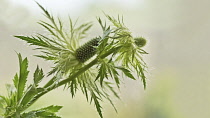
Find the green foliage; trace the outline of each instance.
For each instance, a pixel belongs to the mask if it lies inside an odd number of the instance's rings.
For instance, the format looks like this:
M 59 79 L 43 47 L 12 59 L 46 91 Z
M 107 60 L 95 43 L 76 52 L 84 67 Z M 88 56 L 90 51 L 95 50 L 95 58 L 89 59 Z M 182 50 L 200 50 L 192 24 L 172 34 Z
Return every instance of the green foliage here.
M 19 73 L 20 74 L 16 73 L 13 80 L 14 87 L 13 85 L 7 85 L 8 96 L 0 96 L 0 109 L 4 109 L 4 114 L 0 114 L 6 118 L 14 118 L 12 117 L 19 118 L 34 118 L 41 117 L 46 118 L 44 117 L 52 116 L 56 118 L 58 117 L 55 113 L 62 107 L 58 106 L 51 106 L 41 109 L 33 111 L 25 112 L 27 113 L 22 113 L 30 104 L 30 103 L 39 92 L 43 91 L 43 89 L 39 87 L 39 81 L 40 83 L 44 76 L 42 69 L 39 69 L 38 65 L 37 68 L 34 73 L 34 83 L 30 84 L 27 88 L 26 85 L 27 77 L 29 72 L 28 69 L 28 62 L 27 58 L 22 59 L 22 57 L 19 53 L 18 55 L 19 61 L 19 69 L 20 69 Z
M 53 61 L 55 65 L 52 71 L 48 73 L 50 75 L 54 73 L 61 73 L 59 72 L 66 73 L 71 73 L 75 67 L 76 68 L 81 67 L 81 63 L 76 58 L 75 50 L 77 49 L 79 40 L 83 39 L 86 35 L 87 31 L 91 28 L 92 24 L 90 23 L 85 23 L 81 25 L 77 26 L 76 23 L 74 25 L 69 17 L 69 25 L 64 25 L 66 26 L 70 26 L 64 32 L 63 28 L 64 29 L 62 22 L 59 17 L 57 20 L 58 23 L 56 23 L 56 19 L 51 15 L 50 15 L 48 11 L 44 9 L 41 5 L 38 4 L 42 10 L 43 10 L 45 15 L 48 19 L 51 22 L 40 21 L 39 24 L 48 31 L 50 35 L 49 36 L 45 36 L 41 34 L 38 34 L 35 36 L 30 37 L 26 36 L 14 36 L 20 39 L 25 41 L 31 45 L 37 46 L 39 47 L 35 49 L 42 50 L 40 51 L 44 54 L 40 55 L 35 55 L 42 58 L 44 58 L 42 59 Z
M 142 80 L 145 89 L 146 87 L 146 77 L 144 73 L 146 68 L 147 68 L 146 64 L 143 59 L 142 56 L 142 54 L 149 54 L 141 48 L 146 44 L 146 40 L 144 38 L 140 38 L 142 40 L 138 40 L 140 39 L 138 38 L 133 38 L 130 31 L 128 29 L 124 24 L 123 21 L 123 17 L 120 21 L 120 17 L 118 15 L 118 19 L 113 18 L 108 15 L 106 15 L 106 16 L 112 24 L 112 28 L 111 26 L 112 32 L 113 34 L 106 39 L 108 40 L 102 40 L 101 46 L 100 44 L 97 49 L 98 49 L 99 55 L 105 53 L 106 53 L 107 50 L 112 50 L 110 49 L 116 48 L 116 49 L 113 53 L 112 58 L 111 56 L 110 60 L 113 64 L 114 67 L 119 65 L 120 62 L 120 69 L 118 66 L 117 69 L 119 69 L 128 77 L 135 80 L 135 79 L 132 73 L 131 73 L 134 69 L 134 71 L 137 75 L 138 78 L 139 76 Z M 105 26 L 106 28 L 106 24 L 103 26 L 102 27 L 102 29 L 106 29 Z M 99 18 L 99 23 L 102 25 L 101 21 Z M 115 71 L 115 74 L 113 75 L 118 75 Z M 117 80 L 117 79 L 115 76 L 115 80 Z M 109 71 L 110 75 L 112 74 Z M 108 30 L 110 27 L 107 28 Z M 118 83 L 117 81 L 115 82 Z
M 38 118 L 36 117 L 41 118 L 61 118 L 61 117 L 56 115 L 55 113 L 59 111 L 62 107 L 60 106 L 54 106 L 52 105 L 50 106 L 36 110 L 31 111 L 26 113 L 23 113 L 21 117 L 24 118 Z
M 116 19 L 106 14 L 105 15 L 108 20 L 110 25 L 102 22 L 101 18 L 97 19 L 102 29 L 103 34 L 91 40 L 82 46 L 78 45 L 82 38 L 86 38 L 87 31 L 91 28 L 92 24 L 88 23 L 85 23 L 78 25 L 69 18 L 69 25 L 64 25 L 60 18 L 55 19 L 47 10 L 37 3 L 43 11 L 49 22 L 41 21 L 38 23 L 48 31 L 49 35 L 45 36 L 41 34 L 29 37 L 30 36 L 14 36 L 34 46 L 36 50 L 39 50 L 43 53 L 35 56 L 42 58 L 47 61 L 52 61 L 54 65 L 48 74 L 54 77 L 42 87 L 38 85 L 44 77 L 43 71 L 38 66 L 34 73 L 33 83 L 26 87 L 27 76 L 29 72 L 27 69 L 28 65 L 27 58 L 23 59 L 20 54 L 18 54 L 20 65 L 20 73 L 15 75 L 13 80 L 14 86 L 8 86 L 8 97 L 0 96 L 0 101 L 3 105 L 0 106 L 0 108 L 4 107 L 6 109 L 4 115 L 6 117 L 53 117 L 58 118 L 55 113 L 62 107 L 58 106 L 50 106 L 42 109 L 34 110 L 24 113 L 25 110 L 39 99 L 39 98 L 55 88 L 65 85 L 64 88 L 69 90 L 73 98 L 75 96 L 77 91 L 81 90 L 86 97 L 87 101 L 94 104 L 97 111 L 100 117 L 103 118 L 101 101 L 108 100 L 113 107 L 117 111 L 110 97 L 120 98 L 117 93 L 119 92 L 114 89 L 120 88 L 122 75 L 133 80 L 137 78 L 141 78 L 145 89 L 146 87 L 146 80 L 145 71 L 147 67 L 142 57 L 143 54 L 148 54 L 141 48 L 146 44 L 146 40 L 142 38 L 133 38 L 130 31 L 123 23 L 123 18 L 119 17 Z

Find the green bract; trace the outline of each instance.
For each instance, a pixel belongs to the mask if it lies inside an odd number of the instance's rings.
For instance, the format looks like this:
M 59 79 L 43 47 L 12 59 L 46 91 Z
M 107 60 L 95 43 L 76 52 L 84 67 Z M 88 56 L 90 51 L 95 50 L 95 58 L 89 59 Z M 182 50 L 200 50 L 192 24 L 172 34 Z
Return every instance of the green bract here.
M 53 106 L 25 113 L 24 110 L 26 109 L 42 96 L 54 89 L 63 85 L 65 88 L 70 90 L 72 97 L 74 97 L 77 90 L 81 90 L 86 97 L 87 101 L 94 104 L 101 118 L 103 117 L 102 112 L 102 107 L 100 103 L 104 99 L 108 100 L 115 109 L 114 105 L 111 99 L 111 96 L 119 98 L 118 94 L 115 90 L 114 84 L 119 88 L 122 80 L 121 77 L 122 75 L 133 80 L 140 78 L 143 83 L 145 89 L 146 87 L 146 81 L 145 70 L 147 66 L 142 57 L 143 54 L 148 54 L 141 48 L 146 44 L 146 40 L 143 38 L 134 38 L 128 28 L 123 24 L 123 18 L 118 17 L 117 19 L 105 14 L 105 15 L 108 20 L 110 25 L 102 22 L 100 17 L 97 19 L 102 29 L 103 34 L 86 42 L 83 46 L 79 45 L 80 40 L 87 37 L 86 36 L 87 31 L 91 28 L 92 24 L 86 23 L 78 25 L 69 18 L 69 25 L 64 26 L 62 21 L 59 18 L 55 19 L 48 11 L 38 4 L 43 11 L 45 15 L 50 22 L 40 21 L 39 24 L 49 32 L 49 35 L 38 34 L 34 36 L 14 36 L 25 41 L 31 45 L 37 46 L 35 49 L 40 50 L 43 54 L 35 55 L 48 61 L 52 61 L 54 65 L 48 74 L 54 77 L 42 87 L 37 88 L 38 84 L 44 76 L 41 69 L 37 69 L 34 75 L 34 84 L 27 89 L 25 89 L 25 84 L 27 79 L 28 71 L 26 70 L 27 66 L 27 61 L 20 60 L 21 63 L 20 74 L 15 76 L 14 85 L 16 89 L 15 93 L 10 94 L 8 98 L 1 96 L 3 98 L 4 108 L 9 109 L 5 111 L 5 116 L 14 116 L 14 115 L 35 117 L 41 114 L 53 114 L 58 111 L 61 107 L 57 106 Z M 52 112 L 44 109 L 57 109 Z M 2 102 L 1 98 L 0 102 Z

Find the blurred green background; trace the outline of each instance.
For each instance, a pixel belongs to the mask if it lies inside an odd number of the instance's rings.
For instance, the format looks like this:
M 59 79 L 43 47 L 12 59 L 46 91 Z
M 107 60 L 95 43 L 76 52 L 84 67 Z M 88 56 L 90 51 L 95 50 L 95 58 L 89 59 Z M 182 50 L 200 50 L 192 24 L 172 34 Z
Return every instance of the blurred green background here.
M 68 0 L 36 0 L 56 16 L 58 15 L 64 19 L 69 15 L 75 20 L 79 17 L 79 22 L 89 21 L 93 21 L 94 25 L 89 35 L 91 38 L 101 34 L 101 30 L 97 23 L 96 16 L 100 16 L 104 20 L 103 12 L 114 16 L 123 15 L 126 26 L 130 29 L 134 36 L 142 36 L 149 40 L 145 50 L 150 54 L 143 57 L 148 64 L 148 72 L 147 89 L 143 91 L 143 86 L 140 81 L 134 81 L 125 79 L 124 83 L 121 87 L 120 93 L 122 100 L 113 99 L 119 112 L 117 114 L 106 100 L 103 104 L 104 118 L 209 118 L 210 116 L 210 51 L 210 1 L 208 0 L 128 0 Z M 35 51 L 24 42 L 13 37 L 13 35 L 32 35 L 38 32 L 45 33 L 41 27 L 36 23 L 40 20 L 46 20 L 42 14 L 42 12 L 33 0 L 0 0 L 0 89 L 0 94 L 6 95 L 5 84 L 12 83 L 13 76 L 18 70 L 18 62 L 16 52 L 20 52 L 25 57 L 26 55 L 29 59 L 29 69 L 33 72 L 37 64 L 44 69 L 45 73 L 49 71 L 52 64 L 47 63 L 40 59 L 32 56 L 40 52 Z M 85 97 L 79 92 L 73 100 L 68 91 L 64 91 L 61 87 L 43 97 L 35 104 L 30 108 L 38 108 L 53 104 L 64 106 L 59 114 L 65 118 L 97 118 L 99 117 L 93 105 L 89 105 L 86 101 Z M 33 77 L 31 72 L 29 77 Z

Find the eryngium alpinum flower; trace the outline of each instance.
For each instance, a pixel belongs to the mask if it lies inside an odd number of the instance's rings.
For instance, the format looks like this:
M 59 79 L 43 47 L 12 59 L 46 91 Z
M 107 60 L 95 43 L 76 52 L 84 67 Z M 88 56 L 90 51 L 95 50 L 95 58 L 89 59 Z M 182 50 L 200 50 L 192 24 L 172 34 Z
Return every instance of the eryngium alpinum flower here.
M 95 55 L 96 53 L 96 45 L 97 47 L 100 40 L 100 38 L 95 38 L 87 42 L 83 45 L 79 47 L 76 51 L 76 54 L 75 54 L 78 61 L 83 62 L 87 61 L 89 59 Z

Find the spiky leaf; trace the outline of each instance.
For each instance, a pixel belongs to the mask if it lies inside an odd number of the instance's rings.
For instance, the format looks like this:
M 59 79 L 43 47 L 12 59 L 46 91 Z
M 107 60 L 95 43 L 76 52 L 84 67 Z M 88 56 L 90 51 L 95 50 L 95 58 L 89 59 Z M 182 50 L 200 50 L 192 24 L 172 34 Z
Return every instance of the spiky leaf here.
M 22 60 L 22 58 L 21 54 L 18 54 L 20 69 L 19 76 L 17 90 L 17 100 L 20 100 L 24 92 L 25 87 L 27 79 L 27 78 L 29 71 L 27 70 L 28 66 L 28 62 L 27 58 L 26 58 Z
M 37 86 L 38 86 L 38 83 L 43 79 L 44 75 L 42 69 L 39 69 L 38 65 L 37 67 L 34 74 L 34 85 Z
M 63 107 L 61 106 L 56 106 L 52 105 L 50 106 L 36 110 L 31 111 L 26 113 L 24 113 L 20 116 L 23 118 L 38 118 L 36 117 L 43 118 L 61 118 L 61 117 L 56 115 L 56 111 L 57 112 Z

